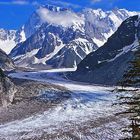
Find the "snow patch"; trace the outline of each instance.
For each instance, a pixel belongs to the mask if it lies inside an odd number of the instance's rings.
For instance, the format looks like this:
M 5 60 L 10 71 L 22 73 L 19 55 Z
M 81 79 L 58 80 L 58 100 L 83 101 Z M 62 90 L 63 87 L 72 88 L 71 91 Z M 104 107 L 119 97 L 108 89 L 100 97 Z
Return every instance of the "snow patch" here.
M 13 39 L 11 40 L 6 40 L 4 41 L 0 40 L 0 49 L 1 49 L 7 54 L 9 54 L 11 51 L 16 45 L 15 41 Z
M 42 63 L 42 64 L 46 65 L 46 61 L 50 60 L 50 59 L 56 55 L 64 46 L 63 42 L 59 39 L 57 40 L 62 43 L 58 46 L 55 46 L 55 47 L 54 51 L 47 55 L 43 58 L 39 59 L 36 58 L 36 62 L 35 60 L 34 64 L 38 64 Z M 54 37 L 55 39 L 55 36 Z
M 20 66 L 21 65 L 23 67 L 27 67 L 28 65 L 28 61 L 27 63 L 28 59 L 29 58 L 33 58 L 32 63 L 33 64 L 37 61 L 34 56 L 36 54 L 38 54 L 36 53 L 40 50 L 39 49 L 35 49 L 30 52 L 25 53 L 27 54 L 16 56 L 17 57 L 13 57 L 13 59 L 15 62 L 15 64 Z
M 24 42 L 26 40 L 26 36 L 24 31 L 24 27 L 23 25 L 22 30 L 20 33 L 21 38 L 20 42 Z
M 102 41 L 96 38 L 93 38 L 93 40 L 97 45 L 99 47 L 103 46 L 106 41 L 107 40 Z
M 136 51 L 139 46 L 139 44 L 138 39 L 136 39 L 133 44 L 126 46 L 121 50 L 120 49 L 121 53 L 117 54 L 113 59 L 108 60 L 108 62 L 111 62 L 115 60 L 122 55 L 125 54 L 130 51 Z

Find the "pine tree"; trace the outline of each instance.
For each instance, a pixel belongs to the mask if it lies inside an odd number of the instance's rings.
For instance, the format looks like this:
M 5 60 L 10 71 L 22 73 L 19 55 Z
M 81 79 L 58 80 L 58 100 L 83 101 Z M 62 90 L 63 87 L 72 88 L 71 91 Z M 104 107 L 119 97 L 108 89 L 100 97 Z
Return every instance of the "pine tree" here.
M 125 140 L 140 140 L 140 95 L 139 91 L 135 91 L 134 93 L 133 91 L 133 96 L 131 97 L 125 97 L 120 99 L 122 100 L 121 104 L 128 106 L 129 106 L 129 109 L 124 112 L 121 112 L 121 114 L 128 114 L 131 124 L 125 128 L 124 128 L 123 132 L 125 133 L 125 132 L 130 134 L 132 135 L 127 138 L 122 139 Z
M 126 129 L 128 133 L 131 133 L 131 137 L 124 139 L 125 140 L 140 140 L 140 91 L 138 90 L 134 90 L 136 91 L 132 91 L 132 96 L 130 97 L 124 97 L 123 100 L 122 104 L 129 106 L 129 109 L 124 112 L 130 115 L 131 125 L 127 128 Z M 130 66 L 126 72 L 123 76 L 123 80 L 119 83 L 122 87 L 131 87 L 129 86 L 136 87 L 140 87 L 140 48 L 135 52 L 134 57 L 134 59 L 130 62 Z
M 3 78 L 5 77 L 5 75 L 1 68 L 0 69 L 0 77 Z
M 138 49 L 135 53 L 135 57 L 133 61 L 130 62 L 131 65 L 130 66 L 126 72 L 123 76 L 123 79 L 120 83 L 122 87 L 131 86 L 136 87 L 140 87 L 140 49 Z

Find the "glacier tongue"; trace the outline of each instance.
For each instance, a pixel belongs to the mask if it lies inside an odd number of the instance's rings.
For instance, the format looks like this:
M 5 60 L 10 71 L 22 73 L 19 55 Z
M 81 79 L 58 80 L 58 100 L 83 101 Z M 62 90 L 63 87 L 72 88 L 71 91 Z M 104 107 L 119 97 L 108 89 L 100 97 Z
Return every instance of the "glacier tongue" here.
M 124 136 L 121 131 L 121 127 L 127 124 L 128 122 L 127 118 L 120 118 L 113 115 L 125 108 L 117 106 L 111 104 L 116 103 L 117 99 L 116 93 L 112 93 L 109 91 L 115 88 L 113 87 L 104 87 L 92 85 L 84 84 L 67 80 L 62 78 L 59 74 L 60 73 L 71 69 L 57 69 L 53 70 L 47 70 L 35 72 L 23 72 L 13 73 L 8 76 L 17 78 L 21 78 L 31 80 L 37 80 L 44 83 L 45 82 L 54 84 L 58 86 L 60 85 L 65 87 L 72 91 L 71 98 L 57 105 L 57 106 L 46 111 L 44 113 L 35 115 L 22 120 L 17 120 L 0 126 L 0 132 L 1 138 L 10 138 L 14 140 L 22 138 L 26 138 L 31 139 L 35 137 L 38 137 L 46 135 L 46 137 L 49 136 L 50 140 L 54 139 L 54 137 L 61 140 L 62 136 L 66 139 L 70 138 L 75 136 L 81 139 L 85 139 L 87 137 L 90 139 L 96 139 L 98 136 L 102 138 L 114 138 L 118 139 Z M 103 136 L 100 131 L 104 133 Z

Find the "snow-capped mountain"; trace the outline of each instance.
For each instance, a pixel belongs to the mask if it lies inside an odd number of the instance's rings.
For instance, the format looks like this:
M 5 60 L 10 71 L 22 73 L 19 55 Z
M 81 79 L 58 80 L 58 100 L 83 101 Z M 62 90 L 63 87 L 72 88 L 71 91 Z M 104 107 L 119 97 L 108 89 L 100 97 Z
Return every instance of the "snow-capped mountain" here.
M 32 64 L 48 64 L 52 66 L 53 67 L 66 67 L 66 65 L 69 67 L 74 67 L 78 63 L 88 54 L 92 51 L 97 48 L 96 44 L 87 36 L 82 32 L 78 30 L 74 30 L 72 27 L 64 28 L 60 26 L 49 25 L 44 24 L 40 29 L 23 43 L 19 44 L 12 50 L 11 55 L 16 58 L 15 59 L 16 64 L 24 66 L 29 66 Z
M 79 13 L 77 13 L 67 9 L 53 6 L 47 6 L 42 6 L 34 12 L 27 22 L 23 27 L 22 34 L 26 40 L 25 42 L 19 44 L 11 51 L 10 56 L 12 56 L 15 61 L 17 65 L 25 66 L 29 67 L 35 65 L 48 65 L 52 67 L 74 67 L 79 64 L 80 61 L 84 59 L 86 55 L 95 50 L 99 47 L 103 45 L 107 40 L 117 29 L 122 22 L 127 18 L 133 15 L 139 14 L 136 12 L 130 12 L 124 9 L 115 9 L 112 11 L 104 11 L 100 9 L 95 10 L 91 9 L 86 9 Z
M 133 16 L 124 21 L 122 24 L 114 34 L 108 39 L 107 43 L 106 43 L 96 51 L 89 54 L 78 66 L 77 71 L 71 74 L 70 75 L 71 78 L 77 80 L 99 84 L 117 84 L 123 77 L 123 76 L 131 64 L 130 62 L 135 58 L 135 54 L 140 48 L 139 39 L 140 41 L 140 17 L 138 16 Z
M 17 31 L 15 30 L 10 30 L 0 29 L 0 49 L 1 49 L 7 54 L 9 54 L 11 51 L 17 44 L 26 40 L 23 29 L 23 26 L 21 29 Z
M 16 35 L 16 31 L 14 30 L 8 30 L 0 29 L 0 69 L 9 70 L 10 68 L 10 70 L 14 68 L 14 64 L 12 60 L 7 54 L 14 48 L 16 44 L 15 41 Z
M 10 54 L 10 51 L 14 48 L 16 44 L 14 40 L 15 38 L 16 31 L 14 30 L 8 30 L 0 29 L 0 48 L 8 54 L 9 52 Z
M 104 11 L 100 9 L 95 10 L 91 9 L 88 9 L 84 10 L 85 22 L 85 30 L 86 34 L 88 34 L 99 47 L 103 45 L 112 34 L 114 33 L 124 20 L 131 16 L 137 15 L 140 13 L 136 12 L 132 12 L 128 11 L 125 9 L 118 9 L 116 8 L 111 11 Z
M 29 28 L 31 32 L 29 33 L 31 36 L 23 43 L 17 45 L 12 51 L 10 55 L 15 58 L 14 59 L 16 63 L 16 64 L 24 66 L 30 66 L 36 64 L 47 64 L 51 66 L 52 67 L 74 67 L 88 54 L 98 48 L 97 47 L 97 46 L 89 36 L 85 34 L 84 29 L 84 19 L 83 15 L 77 14 L 68 9 L 51 6 L 43 6 L 38 9 L 32 16 L 29 21 L 33 24 L 26 24 L 31 26 Z M 34 15 L 38 15 L 37 18 L 38 22 L 34 22 Z M 24 26 L 24 29 L 27 29 L 27 27 L 28 26 Z M 36 32 L 31 35 L 30 33 L 32 32 Z M 40 26 L 38 25 L 42 26 L 38 29 L 36 29 Z M 33 18 L 33 22 L 31 22 L 32 20 Z M 27 33 L 26 31 L 25 36 Z
M 57 7 L 49 5 L 44 5 L 46 6 L 42 6 L 37 9 L 31 16 L 25 24 L 23 30 L 24 28 L 25 37 L 28 38 L 38 30 L 45 21 L 46 23 L 48 18 L 48 22 L 50 19 L 55 19 L 55 16 L 58 16 L 54 14 L 59 13 L 63 13 L 68 11 L 68 9 L 64 8 Z M 51 11 L 51 13 L 48 12 Z M 50 15 L 53 14 L 55 15 Z

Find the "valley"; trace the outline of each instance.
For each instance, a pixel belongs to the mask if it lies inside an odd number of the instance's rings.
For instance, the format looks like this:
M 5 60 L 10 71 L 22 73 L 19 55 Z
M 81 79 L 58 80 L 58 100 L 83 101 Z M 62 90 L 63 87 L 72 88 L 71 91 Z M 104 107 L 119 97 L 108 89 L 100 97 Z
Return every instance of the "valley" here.
M 28 1 L 26 0 L 11 0 L 7 1 L 0 1 L 1 10 L 0 15 L 1 20 L 0 25 L 0 140 L 140 140 L 140 11 L 136 7 L 140 5 L 140 1 L 136 0 L 138 4 L 134 4 L 134 1 L 125 2 L 105 0 L 87 0 L 64 2 L 64 0 L 35 0 Z
M 13 108 L 10 112 L 14 114 L 19 113 L 23 114 L 20 117 L 20 118 L 13 115 L 14 119 L 4 123 L 4 118 L 0 117 L 3 123 L 1 123 L 0 128 L 0 138 L 3 139 L 17 140 L 22 139 L 26 140 L 31 139 L 41 140 L 64 139 L 95 139 L 100 138 L 104 139 L 106 138 L 111 140 L 113 138 L 119 139 L 125 136 L 122 131 L 122 128 L 128 124 L 129 124 L 128 115 L 117 115 L 115 114 L 125 110 L 125 107 L 114 104 L 118 102 L 117 93 L 111 91 L 115 88 L 113 87 L 95 85 L 90 84 L 71 81 L 64 78 L 64 72 L 71 71 L 71 69 L 56 69 L 54 70 L 49 70 L 34 72 L 22 72 L 10 73 L 9 76 L 10 77 L 18 79 L 24 79 L 26 84 L 26 90 L 27 92 L 24 96 L 30 97 L 27 93 L 28 93 L 28 79 L 31 83 L 30 88 L 34 93 L 34 85 L 41 88 L 41 93 L 37 93 L 31 96 L 32 97 L 38 96 L 38 100 L 31 100 L 29 105 L 27 102 L 15 104 Z M 36 85 L 36 81 L 44 85 L 42 86 Z M 45 91 L 45 87 L 46 87 L 46 90 L 52 89 L 49 94 L 49 91 Z M 9 116 L 8 112 L 2 116 Z M 50 87 L 45 86 L 45 84 L 46 84 Z M 25 107 L 27 103 L 28 107 Z M 32 112 L 29 112 L 31 108 Z M 23 108 L 22 104 L 25 106 Z M 21 112 L 24 110 L 24 113 Z M 9 109 L 12 107 L 8 107 Z

